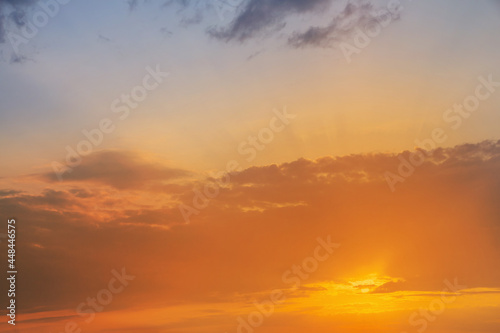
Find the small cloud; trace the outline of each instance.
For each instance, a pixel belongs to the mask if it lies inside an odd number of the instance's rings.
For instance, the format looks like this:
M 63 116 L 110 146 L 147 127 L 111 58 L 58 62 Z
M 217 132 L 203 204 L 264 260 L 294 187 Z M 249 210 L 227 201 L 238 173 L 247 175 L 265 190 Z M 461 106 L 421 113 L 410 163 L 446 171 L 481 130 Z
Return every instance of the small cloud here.
M 246 60 L 249 61 L 256 57 L 265 51 L 263 50 L 261 50 L 253 53 L 249 56 L 248 56 Z
M 334 17 L 328 25 L 322 27 L 316 26 L 312 26 L 305 31 L 301 32 L 295 32 L 288 40 L 289 45 L 296 48 L 313 47 L 330 47 L 337 43 L 342 41 L 350 36 L 359 28 L 366 28 L 375 23 L 386 18 L 387 15 L 391 16 L 391 20 L 399 18 L 394 10 L 392 13 L 387 10 L 376 10 L 371 3 L 364 1 L 349 2 L 341 12 Z
M 39 1 L 36 0 L 0 0 L 0 43 L 4 43 L 7 31 L 6 27 L 10 22 L 19 27 L 23 27 L 26 23 L 26 19 L 27 11 Z
M 172 36 L 173 32 L 168 29 L 169 28 L 164 27 L 160 29 L 161 34 L 165 37 L 169 37 Z
M 15 196 L 15 195 L 23 193 L 23 191 L 14 190 L 8 189 L 10 190 L 0 190 L 0 197 L 4 197 Z
M 72 189 L 68 191 L 73 194 L 75 197 L 84 199 L 86 198 L 90 198 L 94 196 L 90 191 L 84 189 L 76 188 L 77 189 Z
M 160 182 L 165 181 L 169 181 L 185 177 L 190 174 L 188 171 L 174 168 L 170 168 L 158 163 L 147 161 L 135 153 L 119 151 L 100 151 L 84 157 L 81 164 L 65 175 L 65 180 L 72 182 L 83 182 L 88 181 L 107 185 L 119 189 L 135 189 L 144 188 L 149 182 L 156 181 Z M 42 179 L 51 182 L 58 182 L 57 174 L 50 172 L 42 175 Z
M 400 291 L 408 290 L 412 290 L 411 288 L 409 289 L 409 284 L 408 282 L 403 280 L 398 280 L 400 281 L 390 281 L 374 289 L 371 293 L 375 294 L 378 293 L 390 293 Z

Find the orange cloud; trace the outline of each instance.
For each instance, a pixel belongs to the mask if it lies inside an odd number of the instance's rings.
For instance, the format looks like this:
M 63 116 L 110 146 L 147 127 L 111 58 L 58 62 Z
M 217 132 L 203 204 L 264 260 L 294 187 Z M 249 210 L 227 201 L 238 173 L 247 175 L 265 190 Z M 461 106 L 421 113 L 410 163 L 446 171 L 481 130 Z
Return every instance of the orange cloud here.
M 193 194 L 191 187 L 203 183 L 183 177 L 190 173 L 125 153 L 101 153 L 87 158 L 87 162 L 75 170 L 68 182 L 60 183 L 44 174 L 46 189 L 40 193 L 25 193 L 10 189 L 1 191 L 0 208 L 18 219 L 20 271 L 19 283 L 22 287 L 18 298 L 24 312 L 74 310 L 76 306 L 108 283 L 110 270 L 124 267 L 138 278 L 106 310 L 107 315 L 126 310 L 168 308 L 175 312 L 180 304 L 192 306 L 203 303 L 206 309 L 222 307 L 223 313 L 209 316 L 206 320 L 216 326 L 231 328 L 234 317 L 231 304 L 243 315 L 254 298 L 264 297 L 273 289 L 289 289 L 282 281 L 282 273 L 302 261 L 314 249 L 316 238 L 331 235 L 334 241 L 342 244 L 333 257 L 311 273 L 302 289 L 292 292 L 283 309 L 311 315 L 329 308 L 324 304 L 317 304 L 318 299 L 336 299 L 335 313 L 353 311 L 353 303 L 369 300 L 389 309 L 396 301 L 409 308 L 412 300 L 441 291 L 445 279 L 458 281 L 472 290 L 466 297 L 485 297 L 492 306 L 499 306 L 497 290 L 500 279 L 500 238 L 497 201 L 499 192 L 500 142 L 483 142 L 438 150 L 394 193 L 390 191 L 383 176 L 384 172 L 399 163 L 397 156 L 385 154 L 356 155 L 308 160 L 303 159 L 284 164 L 250 168 L 230 175 L 230 181 L 189 224 L 185 224 L 178 209 L 179 202 L 189 204 Z M 158 332 L 172 332 L 176 329 L 189 329 L 190 315 L 184 314 Z M 282 326 L 281 320 L 283 313 L 268 321 Z

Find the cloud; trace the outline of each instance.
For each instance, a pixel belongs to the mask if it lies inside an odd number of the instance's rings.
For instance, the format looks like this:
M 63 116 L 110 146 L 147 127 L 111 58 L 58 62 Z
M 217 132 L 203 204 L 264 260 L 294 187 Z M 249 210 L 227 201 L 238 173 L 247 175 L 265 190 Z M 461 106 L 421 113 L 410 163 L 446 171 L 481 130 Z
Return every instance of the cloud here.
M 6 190 L 0 190 L 0 197 L 4 197 L 13 196 L 24 192 L 16 190 L 8 189 L 4 189 Z
M 33 206 L 41 206 L 57 208 L 67 208 L 73 204 L 71 197 L 67 192 L 63 191 L 59 191 L 50 189 L 45 189 L 41 195 L 35 196 L 30 196 L 26 195 L 22 197 L 23 203 L 32 205 Z
M 422 290 L 422 284 L 417 284 L 413 283 L 413 284 L 407 281 L 400 280 L 398 281 L 390 281 L 374 289 L 371 293 L 391 293 L 399 291 L 401 291 Z
M 70 183 L 60 183 L 45 175 L 37 179 L 45 180 L 47 188 L 39 193 L 16 193 L 0 199 L 0 209 L 19 220 L 19 248 L 23 250 L 23 275 L 19 277 L 24 287 L 18 301 L 28 308 L 60 309 L 72 308 L 105 286 L 111 269 L 124 266 L 132 274 L 139 272 L 136 283 L 114 302 L 111 309 L 132 304 L 143 308 L 193 302 L 231 302 L 238 295 L 248 295 L 290 287 L 281 280 L 283 272 L 312 254 L 318 237 L 330 236 L 342 245 L 330 261 L 321 264 L 306 282 L 311 284 L 345 279 L 346 275 L 357 277 L 365 271 L 403 279 L 410 282 L 386 284 L 374 293 L 387 293 L 400 290 L 441 291 L 444 280 L 458 278 L 459 283 L 470 287 L 499 288 L 500 237 L 498 199 L 500 192 L 500 142 L 487 141 L 479 143 L 439 149 L 393 194 L 383 178 L 384 171 L 396 169 L 400 161 L 395 154 L 361 154 L 337 157 L 329 156 L 313 160 L 301 159 L 288 163 L 249 168 L 231 175 L 231 180 L 189 224 L 184 224 L 177 203 L 193 204 L 193 186 L 201 185 L 198 180 L 182 179 L 182 186 L 164 184 L 165 180 L 180 180 L 169 166 L 153 163 L 136 154 L 123 152 L 103 152 L 87 156 Z M 151 185 L 146 187 L 130 179 L 136 176 Z M 255 206 L 262 209 L 248 210 L 243 208 Z
M 111 186 L 118 189 L 137 189 L 146 187 L 151 182 L 166 182 L 188 176 L 190 174 L 188 171 L 164 166 L 159 163 L 150 162 L 146 161 L 138 155 L 130 152 L 110 151 L 100 151 L 92 154 L 83 158 L 82 164 L 76 167 L 69 173 L 65 174 L 65 180 L 71 182 L 93 182 Z M 42 175 L 42 178 L 51 182 L 59 182 L 55 173 L 50 172 Z
M 129 6 L 130 9 L 132 10 L 136 8 L 138 4 L 139 1 L 137 0 L 127 0 L 127 2 Z
M 349 2 L 341 12 L 334 17 L 328 25 L 324 26 L 313 26 L 302 32 L 295 32 L 288 40 L 288 44 L 296 48 L 313 47 L 330 47 L 339 42 L 343 41 L 354 33 L 356 29 L 360 28 L 367 29 L 379 21 L 384 21 L 398 19 L 399 17 L 396 10 L 376 10 L 371 2 L 359 1 L 357 2 Z
M 5 27 L 5 18 L 4 16 L 0 14 L 0 43 L 4 43 L 5 41 L 6 30 Z
M 470 289 L 465 289 L 460 291 L 461 293 L 466 294 L 499 294 L 500 292 L 500 288 L 474 288 Z
M 285 18 L 291 14 L 301 14 L 319 11 L 325 8 L 330 4 L 330 0 L 249 0 L 245 5 L 243 9 L 231 23 L 228 27 L 222 28 L 212 28 L 207 31 L 212 37 L 226 42 L 235 41 L 242 42 L 255 37 L 264 32 L 271 30 L 279 30 L 286 25 Z
M 12 23 L 18 27 L 22 27 L 26 23 L 26 19 L 27 11 L 39 1 L 36 0 L 0 0 L 0 43 L 4 43 L 6 35 L 7 29 L 7 24 Z
M 236 16 L 225 26 L 212 26 L 207 29 L 208 35 L 216 39 L 226 42 L 241 42 L 283 29 L 287 25 L 289 16 L 303 14 L 316 14 L 324 12 L 335 0 L 242 0 L 237 3 L 222 3 L 207 4 L 202 1 L 186 0 L 171 0 L 162 2 L 162 7 L 170 7 L 175 5 L 179 8 L 180 24 L 185 27 L 202 22 L 206 13 L 210 11 L 224 11 L 220 6 L 229 6 Z M 334 17 L 327 26 L 312 26 L 304 31 L 292 33 L 288 39 L 288 44 L 293 47 L 300 48 L 312 46 L 317 47 L 328 47 L 352 34 L 357 27 L 363 27 L 387 14 L 387 10 L 384 15 L 375 9 L 371 2 L 350 0 L 342 11 Z M 36 0 L 0 0 L 0 43 L 5 43 L 8 25 L 12 25 L 18 28 L 23 27 L 26 23 L 27 16 L 30 10 L 37 2 Z M 29 59 L 21 55 L 12 54 L 11 63 L 22 63 Z M 134 10 L 143 0 L 127 0 L 130 10 Z M 393 19 L 397 18 L 395 11 Z
M 304 14 L 318 14 L 324 12 L 329 5 L 336 2 L 332 0 L 290 0 L 286 1 L 278 0 L 251 0 L 246 2 L 242 10 L 237 14 L 235 19 L 226 27 L 211 27 L 207 31 L 210 36 L 225 42 L 242 42 L 262 35 L 266 33 L 282 30 L 287 24 L 291 15 Z M 399 7 L 376 8 L 372 2 L 365 0 L 350 0 L 340 12 L 333 17 L 329 24 L 325 26 L 311 26 L 304 31 L 295 31 L 288 38 L 288 44 L 294 48 L 315 47 L 331 47 L 336 43 L 340 42 L 351 36 L 358 28 L 369 29 L 375 22 L 389 22 L 399 19 Z
M 69 192 L 76 196 L 76 197 L 81 198 L 89 198 L 93 197 L 93 195 L 90 191 L 83 189 L 76 188 L 74 189 L 69 190 Z
M 35 0 L 0 0 L 0 47 L 4 44 L 4 48 L 0 50 L 0 54 L 6 54 L 6 59 L 2 56 L 2 60 L 7 61 L 11 64 L 23 64 L 29 61 L 35 61 L 31 58 L 37 51 L 36 45 L 29 47 L 29 50 L 18 50 L 16 45 L 19 40 L 23 38 L 19 29 L 26 27 L 28 23 L 29 15 L 39 1 Z M 17 36 L 13 37 L 9 37 L 9 32 L 12 32 Z

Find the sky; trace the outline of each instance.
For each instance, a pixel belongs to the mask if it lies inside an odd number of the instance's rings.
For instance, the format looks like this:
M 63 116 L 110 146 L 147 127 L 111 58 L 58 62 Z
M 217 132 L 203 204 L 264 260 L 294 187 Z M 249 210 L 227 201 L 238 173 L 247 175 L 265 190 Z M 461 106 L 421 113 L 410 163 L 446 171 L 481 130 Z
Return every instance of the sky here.
M 372 332 L 491 333 L 500 331 L 500 211 L 497 204 L 500 193 L 500 138 L 498 134 L 500 93 L 499 1 L 493 0 L 392 1 L 370 0 L 86 0 L 0 0 L 0 167 L 0 204 L 3 220 L 16 219 L 18 280 L 16 327 L 2 321 L 0 332 L 190 333 Z M 2 262 L 7 262 L 6 224 L 2 224 L 0 243 Z M 2 310 L 9 299 L 2 295 Z

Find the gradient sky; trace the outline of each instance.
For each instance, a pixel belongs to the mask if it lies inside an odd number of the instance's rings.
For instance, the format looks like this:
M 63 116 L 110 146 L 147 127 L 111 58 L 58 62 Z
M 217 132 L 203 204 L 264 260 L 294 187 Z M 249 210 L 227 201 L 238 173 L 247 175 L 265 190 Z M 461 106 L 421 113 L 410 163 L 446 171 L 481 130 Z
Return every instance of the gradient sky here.
M 499 2 L 494 0 L 402 0 L 387 26 L 348 61 L 342 51 L 342 45 L 355 45 L 356 36 L 388 6 L 386 1 L 325 0 L 129 1 L 73 0 L 59 8 L 58 13 L 15 53 L 10 42 L 13 34 L 21 35 L 47 0 L 0 0 L 0 153 L 0 205 L 3 218 L 16 217 L 19 227 L 19 332 L 63 332 L 66 324 L 74 320 L 84 332 L 210 333 L 237 332 L 239 316 L 246 317 L 277 288 L 287 297 L 255 332 L 416 332 L 423 326 L 412 324 L 411 315 L 439 299 L 448 282 L 459 281 L 460 291 L 436 320 L 428 320 L 427 333 L 500 332 L 500 211 L 497 205 L 500 194 L 499 87 L 454 129 L 443 117 L 447 110 L 475 93 L 485 78 L 500 82 Z M 107 286 L 113 271 L 123 267 L 136 277 L 90 324 L 74 309 Z M 115 129 L 59 181 L 53 169 L 54 163 L 65 164 L 67 146 L 75 148 L 85 137 L 82 131 L 96 129 L 104 118 L 112 119 Z M 113 111 L 112 102 L 142 83 L 149 67 L 170 73 L 123 121 Z M 330 238 L 341 246 L 295 289 L 282 280 L 284 272 L 312 255 L 320 239 Z M 285 111 L 294 116 L 252 160 L 238 149 Z M 393 192 L 387 182 L 387 171 L 397 175 L 402 160 L 419 151 L 427 157 Z M 218 194 L 186 221 L 180 207 L 194 207 L 193 198 L 209 184 L 221 184 Z M 437 127 L 447 135 L 432 152 L 415 142 L 431 138 Z M 223 174 L 231 160 L 238 164 L 238 172 Z M 15 332 L 2 322 L 0 332 Z

